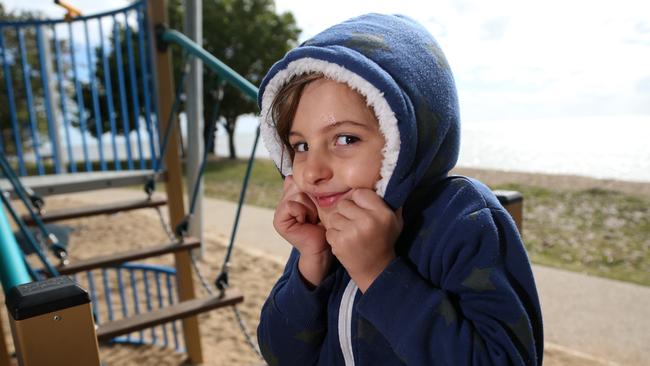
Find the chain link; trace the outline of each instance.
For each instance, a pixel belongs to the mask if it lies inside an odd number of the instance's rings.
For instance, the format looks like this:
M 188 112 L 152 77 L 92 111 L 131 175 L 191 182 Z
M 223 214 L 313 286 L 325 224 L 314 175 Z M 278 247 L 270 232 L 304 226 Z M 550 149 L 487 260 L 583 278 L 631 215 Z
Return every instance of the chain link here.
M 233 310 L 240 329 L 246 340 L 246 341 L 253 351 L 257 354 L 260 359 L 264 359 L 260 351 L 259 347 L 253 339 L 249 331 L 239 310 L 236 305 L 232 305 Z M 196 274 L 200 281 L 203 287 L 210 296 L 214 295 L 214 292 L 199 269 L 197 261 L 195 256 L 192 252 L 191 257 L 191 262 Z M 224 295 L 222 293 L 220 296 Z
M 170 226 L 169 225 L 165 220 L 160 208 L 160 207 L 156 206 L 155 209 L 158 214 L 159 219 L 162 227 L 171 242 L 175 242 L 176 238 L 173 233 Z
M 250 347 L 260 359 L 264 360 L 258 345 L 253 339 L 249 331 L 239 310 L 236 305 L 231 305 L 241 332 L 244 336 L 247 343 Z M 210 296 L 214 296 L 214 291 L 206 280 L 199 268 L 195 255 L 192 253 L 190 254 L 192 266 L 204 289 Z M 161 211 L 160 207 L 155 207 L 157 213 L 161 224 L 170 241 L 174 242 L 176 238 L 170 226 L 166 221 Z M 219 295 L 223 296 L 223 293 Z

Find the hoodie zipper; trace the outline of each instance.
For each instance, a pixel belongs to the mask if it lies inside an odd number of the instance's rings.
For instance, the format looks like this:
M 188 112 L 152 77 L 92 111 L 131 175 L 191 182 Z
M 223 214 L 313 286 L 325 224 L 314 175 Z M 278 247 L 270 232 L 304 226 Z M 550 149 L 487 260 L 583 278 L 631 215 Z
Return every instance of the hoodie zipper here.
M 358 288 L 354 281 L 350 280 L 347 285 L 343 294 L 339 310 L 338 323 L 338 327 L 339 341 L 346 366 L 354 366 L 354 358 L 352 346 L 351 328 L 352 326 L 352 313 L 354 302 Z

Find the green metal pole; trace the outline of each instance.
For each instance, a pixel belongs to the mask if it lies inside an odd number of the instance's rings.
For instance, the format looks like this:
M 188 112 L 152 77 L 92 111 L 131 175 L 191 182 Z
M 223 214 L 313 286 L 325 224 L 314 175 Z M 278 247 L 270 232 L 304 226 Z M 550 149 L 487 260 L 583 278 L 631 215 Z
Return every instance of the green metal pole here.
M 12 288 L 18 285 L 31 282 L 31 278 L 28 272 L 21 253 L 4 211 L 0 205 L 0 278 L 5 294 Z

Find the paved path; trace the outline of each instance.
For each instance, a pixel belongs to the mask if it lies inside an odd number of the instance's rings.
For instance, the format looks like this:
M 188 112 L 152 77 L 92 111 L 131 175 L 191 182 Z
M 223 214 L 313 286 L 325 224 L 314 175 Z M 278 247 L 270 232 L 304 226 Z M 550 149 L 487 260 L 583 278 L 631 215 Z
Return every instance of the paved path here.
M 545 328 L 545 341 L 547 348 L 593 360 L 593 364 L 632 365 L 650 365 L 650 288 L 541 266 L 533 266 L 541 301 Z M 273 210 L 251 206 L 244 206 L 237 236 L 237 245 L 241 248 L 259 253 L 283 263 L 289 255 L 290 247 L 272 228 Z M 205 216 L 205 235 L 225 239 L 230 237 L 236 207 L 234 203 L 213 199 L 205 199 L 203 205 Z M 119 190 L 113 189 L 76 194 L 68 197 L 90 202 L 105 203 L 145 196 L 142 192 L 135 190 Z M 153 210 L 146 210 L 153 215 Z

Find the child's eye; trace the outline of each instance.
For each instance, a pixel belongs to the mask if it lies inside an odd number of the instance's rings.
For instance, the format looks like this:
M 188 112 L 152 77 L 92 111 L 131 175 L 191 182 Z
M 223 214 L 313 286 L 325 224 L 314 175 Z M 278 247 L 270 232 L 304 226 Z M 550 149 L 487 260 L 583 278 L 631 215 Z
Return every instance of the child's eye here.
M 308 147 L 307 143 L 303 142 L 299 142 L 292 145 L 293 150 L 296 152 L 303 152 L 308 151 Z
M 349 145 L 354 144 L 354 143 L 359 141 L 360 139 L 354 136 L 348 135 L 338 135 L 336 139 L 336 144 L 339 145 Z

